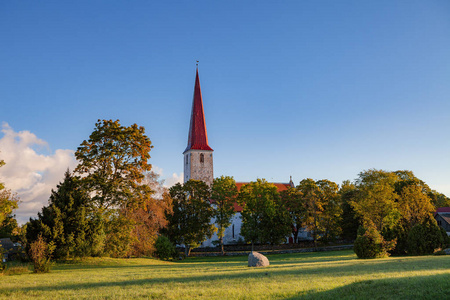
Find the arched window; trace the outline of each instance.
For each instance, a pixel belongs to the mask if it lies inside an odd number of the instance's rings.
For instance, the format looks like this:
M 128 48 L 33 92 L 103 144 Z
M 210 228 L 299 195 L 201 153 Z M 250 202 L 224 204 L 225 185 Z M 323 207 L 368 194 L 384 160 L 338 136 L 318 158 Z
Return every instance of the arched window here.
M 204 155 L 202 152 L 200 155 L 200 163 L 204 163 Z

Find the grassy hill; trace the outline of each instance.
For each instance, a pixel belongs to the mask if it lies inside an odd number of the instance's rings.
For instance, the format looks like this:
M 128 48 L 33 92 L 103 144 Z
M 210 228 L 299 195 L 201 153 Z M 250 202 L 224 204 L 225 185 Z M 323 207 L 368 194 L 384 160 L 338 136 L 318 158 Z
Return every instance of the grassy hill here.
M 93 298 L 102 299 L 137 298 L 152 299 L 338 299 L 442 299 L 450 297 L 450 256 L 396 257 L 373 260 L 358 260 L 352 251 L 336 251 L 323 253 L 305 253 L 267 256 L 272 264 L 267 268 L 247 268 L 247 256 L 225 257 L 191 258 L 178 262 L 164 262 L 153 259 L 113 259 L 105 258 L 89 259 L 84 261 L 54 265 L 50 274 L 27 274 L 7 276 L 0 276 L 0 299 L 11 299 L 44 298 L 51 299 L 64 298 L 89 299 Z

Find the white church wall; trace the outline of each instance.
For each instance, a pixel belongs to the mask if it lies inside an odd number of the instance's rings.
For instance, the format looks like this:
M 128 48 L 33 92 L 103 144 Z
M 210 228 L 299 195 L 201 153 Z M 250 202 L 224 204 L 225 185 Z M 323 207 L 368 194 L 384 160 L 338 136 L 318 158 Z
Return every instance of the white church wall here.
M 240 234 L 241 228 L 242 226 L 241 213 L 238 213 L 234 214 L 231 221 L 231 225 L 225 229 L 224 236 L 224 245 L 231 244 L 236 244 L 240 239 L 243 240 L 243 238 Z M 205 241 L 201 244 L 201 247 L 213 247 L 215 246 L 213 242 L 215 241 L 219 242 L 219 239 L 216 232 L 211 238 Z M 217 228 L 217 224 L 215 222 L 215 218 L 211 219 L 211 224 L 215 224 Z

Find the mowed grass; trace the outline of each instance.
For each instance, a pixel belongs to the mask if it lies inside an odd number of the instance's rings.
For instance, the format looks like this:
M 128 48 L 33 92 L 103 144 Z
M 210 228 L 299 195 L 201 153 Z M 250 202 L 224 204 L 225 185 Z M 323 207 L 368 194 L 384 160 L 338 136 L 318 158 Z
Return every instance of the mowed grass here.
M 25 299 L 29 298 L 60 299 L 74 298 L 79 299 L 109 299 L 134 298 L 157 299 L 338 299 L 448 299 L 450 294 L 450 256 L 394 257 L 372 260 L 358 260 L 352 251 L 335 251 L 337 252 L 308 253 L 268 256 L 271 264 L 268 268 L 247 268 L 247 256 L 235 257 L 191 258 L 178 262 L 165 262 L 152 259 L 91 259 L 69 264 L 55 264 L 49 274 L 27 274 L 7 276 L 0 276 L 0 299 Z

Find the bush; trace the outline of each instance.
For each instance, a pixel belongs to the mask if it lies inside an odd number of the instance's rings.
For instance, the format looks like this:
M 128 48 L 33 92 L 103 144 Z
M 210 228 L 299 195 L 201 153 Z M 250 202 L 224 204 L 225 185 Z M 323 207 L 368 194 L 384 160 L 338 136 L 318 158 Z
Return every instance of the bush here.
M 37 240 L 33 242 L 30 246 L 30 256 L 33 263 L 35 273 L 46 273 L 50 271 L 50 267 L 51 261 L 50 263 L 51 254 L 54 248 L 53 245 L 48 245 L 44 240 L 40 234 Z
M 431 218 L 427 218 L 424 222 L 416 225 L 411 229 L 408 235 L 407 248 L 408 254 L 415 255 L 425 255 L 432 254 L 436 249 L 445 247 L 447 243 L 447 239 L 446 235 L 447 234 L 443 235 L 440 228 L 437 224 L 435 220 Z
M 156 248 L 155 254 L 158 258 L 163 260 L 176 259 L 178 254 L 178 252 L 176 248 L 172 243 L 166 236 L 162 235 L 159 235 L 157 239 L 155 244 L 155 248 Z
M 377 258 L 389 256 L 388 251 L 395 247 L 395 240 L 391 241 L 385 241 L 382 236 L 374 226 L 368 226 L 366 228 L 361 226 L 358 230 L 358 234 L 356 239 L 354 243 L 354 251 L 358 257 L 364 259 L 373 258 Z

